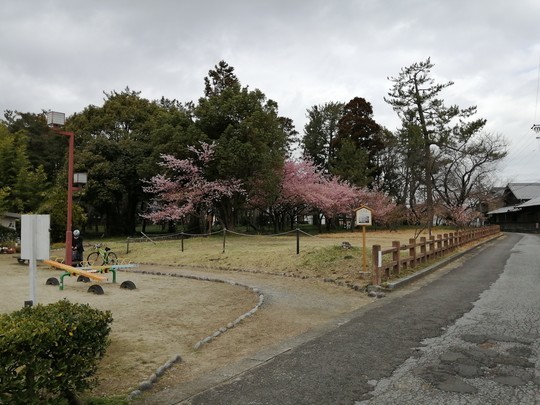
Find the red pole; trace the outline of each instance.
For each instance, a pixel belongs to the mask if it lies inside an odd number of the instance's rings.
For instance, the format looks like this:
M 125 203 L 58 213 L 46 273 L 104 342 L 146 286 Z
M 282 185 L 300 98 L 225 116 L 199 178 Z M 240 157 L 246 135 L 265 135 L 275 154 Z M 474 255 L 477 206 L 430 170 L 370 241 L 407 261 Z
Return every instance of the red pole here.
M 68 150 L 68 173 L 67 196 L 67 214 L 65 240 L 65 258 L 64 262 L 67 266 L 72 264 L 72 204 L 74 168 L 74 132 L 61 131 L 59 126 L 64 125 L 64 114 L 60 113 L 49 112 L 47 116 L 48 123 L 51 125 L 51 129 L 56 133 L 65 136 L 69 137 Z M 55 119 L 55 113 L 57 116 Z
M 72 265 L 72 201 L 73 187 L 74 165 L 74 132 L 62 132 L 62 134 L 68 136 L 69 140 L 68 157 L 68 179 L 67 202 L 67 217 L 66 228 L 65 251 L 65 264 Z

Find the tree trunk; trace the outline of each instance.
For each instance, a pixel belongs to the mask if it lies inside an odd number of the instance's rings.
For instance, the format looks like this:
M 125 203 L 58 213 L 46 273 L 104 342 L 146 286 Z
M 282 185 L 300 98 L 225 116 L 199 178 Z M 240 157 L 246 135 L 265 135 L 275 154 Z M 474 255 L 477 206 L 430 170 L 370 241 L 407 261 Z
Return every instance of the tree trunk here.
M 432 236 L 432 228 L 434 215 L 433 196 L 432 170 L 432 158 L 430 148 L 430 144 L 426 142 L 425 149 L 425 163 L 426 171 L 425 175 L 426 189 L 426 198 L 427 218 L 428 236 Z
M 68 390 L 64 392 L 64 395 L 69 405 L 84 405 L 83 401 L 80 399 L 76 393 L 70 390 Z
M 235 223 L 234 218 L 234 212 L 233 203 L 231 199 L 224 199 L 221 204 L 221 218 L 226 229 L 231 229 L 231 230 L 235 228 L 234 223 Z
M 430 147 L 431 145 L 431 140 L 425 119 L 421 97 L 417 82 L 415 81 L 416 102 L 418 110 L 418 114 L 421 126 L 421 130 L 423 135 L 424 149 L 425 174 L 426 194 L 426 199 L 428 235 L 431 236 L 432 232 L 432 226 L 434 214 L 433 203 L 432 165 L 432 159 Z

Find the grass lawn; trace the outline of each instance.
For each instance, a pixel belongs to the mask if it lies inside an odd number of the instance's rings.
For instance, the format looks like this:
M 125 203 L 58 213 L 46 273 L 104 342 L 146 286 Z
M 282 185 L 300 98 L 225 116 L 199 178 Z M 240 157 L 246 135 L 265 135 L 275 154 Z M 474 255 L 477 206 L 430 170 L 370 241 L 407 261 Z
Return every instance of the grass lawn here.
M 359 279 L 363 268 L 363 236 L 361 231 L 332 233 L 313 236 L 301 233 L 299 240 L 299 254 L 297 254 L 297 240 L 296 233 L 280 236 L 246 236 L 227 233 L 224 244 L 223 235 L 187 238 L 183 240 L 183 252 L 181 239 L 154 241 L 136 242 L 132 239 L 128 247 L 126 241 L 112 241 L 106 244 L 121 257 L 136 263 L 154 263 L 166 265 L 176 265 L 228 270 L 236 270 L 293 275 L 299 277 L 316 277 L 355 281 Z M 415 234 L 414 228 L 396 231 L 366 231 L 366 271 L 371 271 L 371 247 L 377 244 L 384 248 L 392 246 L 392 241 L 399 241 L 406 245 Z M 435 229 L 434 234 L 453 232 L 446 229 Z M 342 248 L 342 242 L 349 242 L 352 248 L 348 249 Z M 91 250 L 87 249 L 86 256 Z
M 43 288 L 44 280 L 40 281 L 40 300 L 53 302 L 61 298 L 88 303 L 98 308 L 112 309 L 115 320 L 112 331 L 112 343 L 99 369 L 100 386 L 85 396 L 88 404 L 125 404 L 124 396 L 174 353 L 181 353 L 183 361 L 164 377 L 158 389 L 197 377 L 276 342 L 303 333 L 310 328 L 328 321 L 328 317 L 355 309 L 369 301 L 368 295 L 312 278 L 327 278 L 353 286 L 370 284 L 370 277 L 361 275 L 363 264 L 363 236 L 361 231 L 312 235 L 300 234 L 298 253 L 296 233 L 280 236 L 250 236 L 227 234 L 224 248 L 222 235 L 184 239 L 181 252 L 181 239 L 138 242 L 132 239 L 128 247 L 125 239 L 94 240 L 85 237 L 85 258 L 92 250 L 93 243 L 104 243 L 120 257 L 145 266 L 140 267 L 163 273 L 189 271 L 189 267 L 230 272 L 224 278 L 246 278 L 247 284 L 262 285 L 276 298 L 266 302 L 261 311 L 237 328 L 233 329 L 199 351 L 193 349 L 194 343 L 222 326 L 225 320 L 231 320 L 251 309 L 258 299 L 250 290 L 223 283 L 210 283 L 148 274 L 120 273 L 121 280 L 130 279 L 136 282 L 137 290 L 125 291 L 105 284 L 106 294 L 101 296 L 86 293 L 86 287 L 72 281 L 65 290 Z M 371 247 L 376 244 L 388 249 L 394 240 L 406 245 L 415 235 L 415 229 L 403 229 L 396 232 L 371 230 L 366 233 L 366 271 L 371 271 Z M 11 257 L 5 257 L 4 281 L 11 274 L 14 283 L 3 288 L 14 293 L 20 288 L 22 293 L 10 299 L 5 293 L 2 298 L 9 302 L 21 302 L 25 299 L 27 274 Z M 289 275 L 309 280 L 268 276 L 264 273 Z M 453 232 L 445 228 L 433 230 L 435 235 Z M 51 275 L 44 269 L 37 273 L 45 279 Z M 63 256 L 63 249 L 56 249 L 51 255 Z M 348 242 L 353 248 L 343 249 L 342 242 Z M 246 274 L 233 271 L 249 271 L 263 274 Z M 107 378 L 112 375 L 123 378 Z

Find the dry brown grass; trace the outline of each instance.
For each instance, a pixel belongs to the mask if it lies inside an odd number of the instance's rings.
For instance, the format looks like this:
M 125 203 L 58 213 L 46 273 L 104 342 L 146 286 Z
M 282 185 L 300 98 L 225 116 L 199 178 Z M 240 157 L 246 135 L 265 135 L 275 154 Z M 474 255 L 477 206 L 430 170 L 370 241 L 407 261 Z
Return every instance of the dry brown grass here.
M 362 232 L 319 235 L 315 237 L 301 235 L 300 254 L 296 254 L 296 235 L 274 237 L 256 236 L 227 236 L 225 252 L 223 252 L 223 239 L 219 236 L 184 240 L 184 252 L 180 252 L 180 240 L 130 244 L 130 252 L 126 254 L 126 244 L 122 242 L 107 243 L 118 255 L 136 263 L 152 263 L 140 268 L 152 271 L 198 273 L 197 268 L 207 269 L 215 278 L 240 279 L 245 283 L 259 287 L 271 297 L 256 315 L 199 351 L 193 349 L 194 343 L 253 307 L 258 299 L 251 291 L 227 284 L 198 282 L 190 279 L 144 274 L 121 273 L 119 283 L 129 278 L 137 284 L 137 290 L 126 291 L 108 283 L 104 285 L 106 293 L 102 297 L 86 293 L 87 287 L 70 278 L 64 291 L 54 287 L 45 287 L 45 279 L 59 275 L 59 271 L 42 268 L 38 272 L 39 302 L 44 304 L 62 299 L 90 304 L 101 309 L 111 309 L 113 313 L 112 343 L 99 371 L 101 383 L 93 392 L 93 396 L 124 395 L 175 353 L 181 353 L 183 361 L 159 382 L 157 390 L 187 381 L 289 337 L 294 336 L 368 303 L 368 297 L 353 290 L 322 282 L 319 278 L 330 278 L 341 281 L 367 284 L 370 280 L 360 280 L 359 273 L 362 269 Z M 10 256 L 0 258 L 0 268 L 3 278 L 0 313 L 17 309 L 28 296 L 28 267 L 20 265 Z M 405 245 L 414 235 L 414 229 L 395 232 L 371 231 L 366 234 L 367 255 L 370 259 L 372 245 L 377 244 L 387 248 L 396 240 Z M 271 276 L 265 273 L 291 275 L 310 278 L 305 280 Z M 345 240 L 352 245 L 353 249 L 342 249 L 341 245 Z M 233 270 L 253 271 L 261 274 L 241 273 Z M 52 254 L 63 255 L 60 250 Z
M 296 254 L 296 237 L 295 233 L 284 236 L 243 236 L 226 234 L 225 249 L 223 253 L 223 237 L 219 235 L 184 239 L 184 251 L 181 251 L 181 240 L 136 243 L 130 243 L 128 254 L 126 243 L 118 242 L 109 245 L 119 256 L 138 263 L 156 263 L 168 265 L 214 269 L 252 271 L 264 273 L 293 275 L 299 277 L 316 277 L 349 280 L 358 280 L 358 275 L 363 269 L 363 236 L 361 231 L 324 234 L 316 236 L 300 235 L 300 253 Z M 366 231 L 366 271 L 371 270 L 371 247 L 376 244 L 389 248 L 394 240 L 404 244 L 414 237 L 414 229 L 396 231 Z M 345 241 L 352 245 L 352 249 L 344 249 L 340 246 Z

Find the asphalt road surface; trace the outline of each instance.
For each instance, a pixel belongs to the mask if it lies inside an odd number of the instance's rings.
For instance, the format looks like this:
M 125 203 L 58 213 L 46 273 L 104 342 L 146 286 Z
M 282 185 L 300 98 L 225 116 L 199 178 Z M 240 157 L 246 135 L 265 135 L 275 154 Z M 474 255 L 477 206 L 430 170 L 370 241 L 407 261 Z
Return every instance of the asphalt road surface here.
M 470 253 L 454 268 L 432 282 L 406 295 L 385 298 L 336 329 L 303 344 L 227 382 L 194 396 L 182 403 L 189 404 L 394 404 L 540 404 L 540 239 L 537 235 L 507 234 Z

